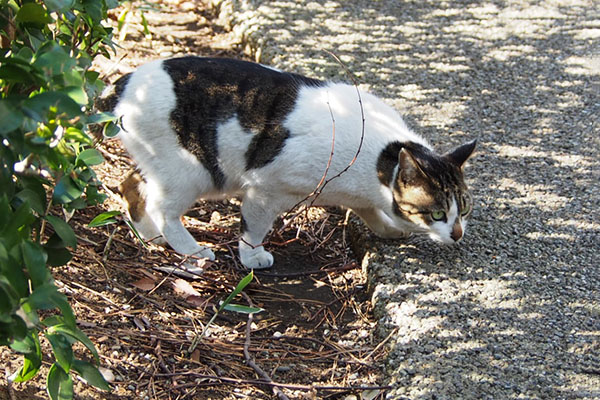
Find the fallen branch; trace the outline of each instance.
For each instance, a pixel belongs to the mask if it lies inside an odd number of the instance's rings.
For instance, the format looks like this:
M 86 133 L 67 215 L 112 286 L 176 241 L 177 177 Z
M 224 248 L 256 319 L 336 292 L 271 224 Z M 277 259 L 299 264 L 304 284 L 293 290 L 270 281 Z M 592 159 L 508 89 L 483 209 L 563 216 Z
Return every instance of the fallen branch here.
M 253 313 L 248 314 L 248 319 L 246 329 L 246 337 L 243 349 L 243 352 L 246 363 L 249 366 L 260 376 L 267 382 L 271 383 L 273 382 L 269 375 L 257 365 L 250 355 L 249 351 L 251 331 L 251 326 L 253 322 Z M 272 386 L 272 390 L 275 395 L 280 399 L 285 400 L 290 400 L 283 392 L 280 388 L 276 386 Z M 253 302 L 250 302 L 251 307 Z

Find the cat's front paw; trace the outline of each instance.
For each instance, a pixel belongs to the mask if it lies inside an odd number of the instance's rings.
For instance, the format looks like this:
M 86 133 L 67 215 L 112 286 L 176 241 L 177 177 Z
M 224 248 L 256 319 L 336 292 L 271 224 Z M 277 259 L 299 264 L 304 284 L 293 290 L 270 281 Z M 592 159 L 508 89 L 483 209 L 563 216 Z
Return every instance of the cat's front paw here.
M 205 258 L 211 261 L 214 261 L 215 259 L 215 255 L 213 251 L 209 248 L 208 247 L 204 247 L 201 251 L 194 253 L 193 257 L 204 258 Z
M 258 248 L 250 250 L 244 250 L 240 251 L 240 255 L 241 261 L 244 266 L 249 269 L 262 269 L 271 267 L 273 265 L 274 259 L 271 253 L 268 252 L 262 248 Z

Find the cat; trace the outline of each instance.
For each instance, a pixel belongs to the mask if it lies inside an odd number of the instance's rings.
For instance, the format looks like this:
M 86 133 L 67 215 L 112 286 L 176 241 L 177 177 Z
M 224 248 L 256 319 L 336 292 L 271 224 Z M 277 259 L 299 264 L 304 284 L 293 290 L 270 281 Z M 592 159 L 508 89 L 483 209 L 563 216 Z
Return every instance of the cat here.
M 131 218 L 142 237 L 149 239 L 162 236 L 173 249 L 181 254 L 214 259 L 213 250 L 199 245 L 179 219 L 196 200 L 238 196 L 242 198 L 239 249 L 240 262 L 249 269 L 271 268 L 274 258 L 263 246 L 263 241 L 278 216 L 303 200 L 317 206 L 341 206 L 352 209 L 375 234 L 383 238 L 403 238 L 412 233 L 428 234 L 434 240 L 445 243 L 457 243 L 464 234 L 473 203 L 463 176 L 463 167 L 475 149 L 476 141 L 467 142 L 442 155 L 436 154 L 427 141 L 409 129 L 397 111 L 376 97 L 352 85 L 314 79 L 241 60 L 189 56 L 148 62 L 106 88 L 97 101 L 98 110 L 113 112 L 120 122 L 120 138 L 141 172 L 130 175 L 123 184 Z M 330 179 L 320 194 L 308 198 L 326 173 Z

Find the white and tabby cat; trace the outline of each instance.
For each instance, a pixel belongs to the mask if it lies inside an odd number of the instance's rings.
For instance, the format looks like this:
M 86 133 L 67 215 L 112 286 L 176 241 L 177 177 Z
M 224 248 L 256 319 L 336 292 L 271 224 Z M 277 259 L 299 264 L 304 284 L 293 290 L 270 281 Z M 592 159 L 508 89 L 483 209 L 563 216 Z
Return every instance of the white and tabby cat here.
M 356 88 L 351 85 L 321 81 L 243 61 L 215 58 L 186 57 L 148 63 L 120 79 L 105 91 L 97 103 L 99 109 L 113 112 L 122 123 L 120 138 L 136 162 L 143 178 L 135 174 L 127 178 L 125 195 L 134 224 L 141 234 L 148 239 L 162 235 L 173 249 L 180 253 L 214 259 L 211 249 L 200 246 L 182 224 L 180 217 L 199 198 L 209 199 L 240 195 L 242 201 L 241 237 L 239 251 L 242 264 L 249 268 L 267 268 L 273 264 L 273 257 L 261 245 L 276 218 L 311 193 L 322 178 L 331 153 L 332 135 L 335 127 L 335 147 L 327 177 L 336 175 L 351 163 L 360 145 L 363 128 L 361 109 Z M 313 205 L 342 206 L 352 208 L 377 235 L 386 238 L 401 238 L 412 232 L 429 234 L 431 238 L 446 243 L 454 243 L 462 238 L 473 203 L 463 179 L 463 165 L 475 149 L 475 140 L 442 155 L 436 154 L 425 140 L 408 129 L 398 113 L 373 95 L 361 93 L 364 116 L 364 142 L 356 160 L 345 173 L 329 182 Z

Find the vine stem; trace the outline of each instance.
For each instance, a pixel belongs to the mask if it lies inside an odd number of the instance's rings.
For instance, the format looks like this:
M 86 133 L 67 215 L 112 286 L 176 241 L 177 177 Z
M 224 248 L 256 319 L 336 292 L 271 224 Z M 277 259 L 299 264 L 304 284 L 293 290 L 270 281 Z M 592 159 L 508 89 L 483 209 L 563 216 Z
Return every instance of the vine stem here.
M 329 102 L 327 104 L 332 122 L 332 141 L 331 150 L 325 170 L 319 182 L 313 191 L 293 206 L 283 217 L 284 221 L 290 215 L 295 208 L 311 199 L 309 206 L 313 206 L 315 202 L 326 186 L 333 180 L 338 178 L 352 167 L 356 161 L 363 147 L 365 132 L 365 121 L 366 121 L 362 99 L 356 78 L 339 57 L 329 50 L 323 50 L 328 54 L 335 59 L 338 64 L 342 67 L 351 80 L 356 91 L 361 115 L 361 136 L 357 150 L 352 160 L 347 164 L 345 168 L 327 180 L 327 175 L 329 171 L 334 153 L 335 143 L 336 128 L 334 115 Z M 291 217 L 277 232 L 281 234 L 286 227 L 297 217 L 303 212 L 300 210 Z

